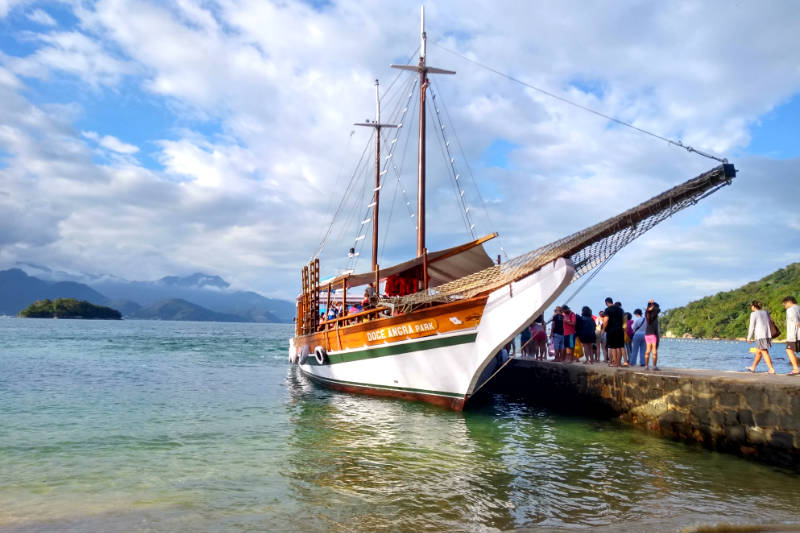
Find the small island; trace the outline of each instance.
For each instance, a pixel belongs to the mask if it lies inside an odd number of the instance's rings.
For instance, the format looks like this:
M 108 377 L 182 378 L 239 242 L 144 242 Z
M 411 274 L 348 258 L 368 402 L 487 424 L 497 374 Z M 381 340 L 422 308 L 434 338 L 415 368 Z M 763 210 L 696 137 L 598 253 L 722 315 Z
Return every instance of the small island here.
M 92 304 L 86 301 L 79 301 L 73 298 L 59 298 L 53 301 L 46 299 L 37 301 L 27 307 L 19 312 L 19 316 L 27 318 L 92 319 L 121 320 L 122 316 L 120 312 L 111 308 Z

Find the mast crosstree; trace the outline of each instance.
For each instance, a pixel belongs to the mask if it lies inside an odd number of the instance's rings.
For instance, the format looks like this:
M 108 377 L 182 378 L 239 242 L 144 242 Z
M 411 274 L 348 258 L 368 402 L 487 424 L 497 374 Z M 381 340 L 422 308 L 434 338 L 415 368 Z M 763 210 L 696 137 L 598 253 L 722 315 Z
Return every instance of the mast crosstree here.
M 375 83 L 376 105 L 376 120 L 373 122 L 355 123 L 354 125 L 359 126 L 371 127 L 375 129 L 376 141 L 375 166 L 375 179 L 374 198 L 372 206 L 373 210 L 372 262 L 371 266 L 373 271 L 377 271 L 378 267 L 377 261 L 378 247 L 379 213 L 379 209 L 381 182 L 380 156 L 381 136 L 381 128 L 397 128 L 399 125 L 385 123 L 381 123 L 380 118 L 380 107 L 379 82 L 376 78 Z

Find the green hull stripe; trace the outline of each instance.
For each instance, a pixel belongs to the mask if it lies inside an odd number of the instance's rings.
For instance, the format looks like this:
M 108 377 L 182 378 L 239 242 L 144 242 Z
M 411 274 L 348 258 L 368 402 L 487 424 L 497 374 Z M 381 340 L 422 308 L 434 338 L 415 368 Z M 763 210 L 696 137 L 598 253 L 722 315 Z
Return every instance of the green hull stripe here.
M 389 390 L 403 392 L 420 393 L 455 398 L 464 398 L 464 394 L 428 390 L 424 389 L 408 388 L 384 385 L 360 383 L 323 377 L 301 370 L 302 373 L 313 380 L 325 383 L 330 383 L 367 388 Z
M 478 333 L 471 333 L 463 335 L 456 335 L 445 337 L 440 337 L 401 344 L 388 345 L 347 352 L 333 353 L 328 354 L 330 364 L 335 364 L 407 353 L 457 345 L 470 343 L 475 341 Z M 311 351 L 305 364 L 318 365 L 313 351 Z

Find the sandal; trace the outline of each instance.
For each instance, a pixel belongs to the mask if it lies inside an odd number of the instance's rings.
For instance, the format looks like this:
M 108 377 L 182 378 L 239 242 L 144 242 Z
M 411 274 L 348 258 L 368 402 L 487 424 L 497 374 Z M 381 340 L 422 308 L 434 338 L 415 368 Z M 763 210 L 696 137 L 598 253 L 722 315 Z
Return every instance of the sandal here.
M 793 370 L 789 372 L 785 375 L 789 375 L 791 376 L 796 375 L 800 375 L 800 370 Z
M 749 367 L 748 367 L 744 370 L 750 373 L 755 373 L 755 370 Z

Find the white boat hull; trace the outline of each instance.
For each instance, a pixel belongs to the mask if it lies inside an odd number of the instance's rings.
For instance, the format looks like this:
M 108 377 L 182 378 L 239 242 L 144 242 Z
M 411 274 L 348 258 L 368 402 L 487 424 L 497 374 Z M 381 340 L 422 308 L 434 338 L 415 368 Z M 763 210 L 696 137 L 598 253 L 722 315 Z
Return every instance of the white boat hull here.
M 302 372 L 316 381 L 341 390 L 422 400 L 461 409 L 465 403 L 482 385 L 501 348 L 519 333 L 556 300 L 573 278 L 574 269 L 570 260 L 561 258 L 525 278 L 491 293 L 477 327 L 414 339 L 367 346 L 361 348 L 332 352 L 328 355 L 338 362 L 319 364 L 312 353 L 300 365 Z M 290 355 L 296 354 L 295 347 L 290 346 Z

